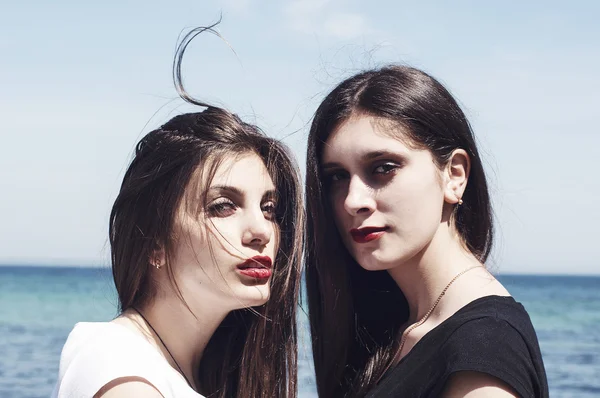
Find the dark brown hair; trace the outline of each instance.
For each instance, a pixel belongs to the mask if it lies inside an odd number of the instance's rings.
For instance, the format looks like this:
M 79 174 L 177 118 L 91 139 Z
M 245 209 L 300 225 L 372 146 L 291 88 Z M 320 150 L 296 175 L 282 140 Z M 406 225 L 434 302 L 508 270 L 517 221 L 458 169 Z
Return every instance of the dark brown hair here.
M 255 308 L 232 311 L 213 335 L 203 354 L 198 376 L 200 391 L 208 397 L 295 397 L 297 378 L 297 348 L 296 311 L 300 280 L 301 245 L 303 217 L 299 171 L 288 149 L 278 141 L 267 136 L 255 126 L 244 122 L 237 116 L 226 110 L 193 99 L 184 91 L 180 72 L 182 56 L 189 41 L 204 30 L 212 31 L 212 27 L 195 29 L 186 35 L 178 47 L 174 63 L 175 84 L 181 97 L 194 104 L 206 107 L 204 111 L 176 116 L 162 126 L 143 137 L 137 145 L 134 157 L 126 172 L 110 216 L 110 239 L 113 275 L 121 311 L 141 306 L 154 298 L 156 291 L 150 271 L 150 262 L 158 249 L 165 253 L 170 280 L 174 283 L 173 272 L 168 260 L 172 255 L 172 240 L 174 220 L 198 170 L 210 169 L 208 181 L 203 178 L 204 190 L 209 187 L 217 161 L 226 157 L 253 152 L 262 159 L 274 183 L 279 198 L 275 212 L 280 238 L 272 280 L 270 298 L 266 304 Z
M 457 208 L 453 218 L 454 225 L 469 250 L 483 263 L 489 255 L 492 242 L 492 213 L 487 185 L 482 164 L 469 123 L 453 96 L 436 80 L 422 71 L 407 66 L 388 66 L 357 74 L 340 83 L 323 101 L 317 110 L 312 123 L 308 144 L 306 187 L 307 209 L 307 235 L 305 257 L 307 293 L 314 359 L 318 392 L 321 398 L 352 396 L 364 396 L 376 383 L 390 364 L 397 348 L 397 338 L 400 326 L 408 320 L 408 307 L 405 297 L 386 271 L 366 271 L 359 266 L 344 246 L 334 223 L 327 187 L 322 176 L 320 164 L 324 145 L 331 133 L 343 122 L 353 115 L 368 115 L 397 126 L 409 141 L 419 147 L 429 150 L 438 166 L 444 165 L 454 150 L 460 148 L 468 152 L 471 159 L 469 182 L 463 197 L 464 205 Z

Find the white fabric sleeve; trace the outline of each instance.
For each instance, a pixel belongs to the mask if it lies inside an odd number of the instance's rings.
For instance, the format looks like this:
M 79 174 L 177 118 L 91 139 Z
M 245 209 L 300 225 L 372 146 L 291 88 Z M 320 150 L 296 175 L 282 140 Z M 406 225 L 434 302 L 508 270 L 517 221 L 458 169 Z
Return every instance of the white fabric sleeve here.
M 171 388 L 165 374 L 169 371 L 161 362 L 163 360 L 151 346 L 127 330 L 121 331 L 118 325 L 110 325 L 92 336 L 84 334 L 71 333 L 62 353 L 59 375 L 59 380 L 53 396 L 57 398 L 90 398 L 109 382 L 116 379 L 129 376 L 141 377 L 150 383 L 166 398 L 173 398 Z

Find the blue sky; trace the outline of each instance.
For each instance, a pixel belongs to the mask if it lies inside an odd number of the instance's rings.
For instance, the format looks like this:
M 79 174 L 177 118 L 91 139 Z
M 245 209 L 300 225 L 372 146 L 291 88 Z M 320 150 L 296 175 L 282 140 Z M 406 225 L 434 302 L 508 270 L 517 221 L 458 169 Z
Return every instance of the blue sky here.
M 596 116 L 600 107 L 600 44 L 600 3 L 589 1 L 530 1 L 526 2 L 432 1 L 422 4 L 412 1 L 310 0 L 303 1 L 207 0 L 203 1 L 3 2 L 0 18 L 0 178 L 0 263 L 91 265 L 108 265 L 107 228 L 108 214 L 137 139 L 177 113 L 194 109 L 177 100 L 169 72 L 178 35 L 185 28 L 211 23 L 223 11 L 223 21 L 219 29 L 236 51 L 237 57 L 214 36 L 200 37 L 190 45 L 184 69 L 188 89 L 197 97 L 223 105 L 292 146 L 302 166 L 308 122 L 322 97 L 340 80 L 361 69 L 393 62 L 407 63 L 432 73 L 456 95 L 471 121 L 479 141 L 491 183 L 498 228 L 491 268 L 499 272 L 600 274 L 597 227 L 600 223 L 600 186 L 596 162 L 600 155 L 600 138 Z

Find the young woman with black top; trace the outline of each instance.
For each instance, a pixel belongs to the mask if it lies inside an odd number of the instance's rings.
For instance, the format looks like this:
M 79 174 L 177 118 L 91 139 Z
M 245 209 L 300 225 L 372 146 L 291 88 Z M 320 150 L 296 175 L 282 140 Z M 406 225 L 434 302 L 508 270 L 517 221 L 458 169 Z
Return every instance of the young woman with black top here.
M 548 397 L 547 381 L 537 338 L 527 312 L 486 269 L 485 264 L 492 246 L 492 212 L 484 170 L 469 123 L 454 98 L 438 81 L 420 70 L 403 66 L 389 66 L 358 74 L 342 82 L 325 99 L 316 112 L 309 137 L 307 163 L 307 228 L 306 273 L 309 310 L 318 393 L 320 397 Z

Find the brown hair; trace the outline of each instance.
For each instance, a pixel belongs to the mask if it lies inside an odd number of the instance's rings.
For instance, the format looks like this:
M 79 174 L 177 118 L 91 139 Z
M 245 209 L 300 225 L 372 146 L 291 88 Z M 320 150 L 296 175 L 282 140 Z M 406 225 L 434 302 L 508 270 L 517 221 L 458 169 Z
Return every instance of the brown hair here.
M 483 168 L 469 123 L 453 96 L 436 80 L 422 71 L 404 66 L 390 66 L 357 74 L 340 83 L 322 102 L 316 112 L 311 128 L 308 143 L 306 184 L 307 206 L 307 236 L 305 256 L 307 293 L 317 385 L 320 398 L 351 396 L 364 396 L 376 383 L 390 364 L 397 348 L 397 338 L 400 327 L 408 318 L 408 307 L 405 297 L 386 271 L 367 271 L 361 268 L 343 245 L 332 216 L 327 186 L 323 181 L 320 164 L 324 145 L 332 132 L 343 122 L 354 115 L 368 115 L 400 127 L 412 144 L 430 151 L 437 165 L 445 165 L 454 149 L 461 148 L 468 152 L 471 159 L 469 182 L 463 195 L 464 205 L 457 208 L 452 221 L 469 250 L 481 261 L 485 261 L 491 249 L 493 232 L 490 200 Z
M 157 249 L 163 250 L 167 261 L 166 267 L 173 283 L 173 273 L 168 260 L 172 253 L 172 232 L 177 210 L 183 201 L 197 170 L 211 169 L 214 177 L 215 162 L 225 157 L 254 152 L 262 159 L 275 185 L 279 198 L 275 212 L 280 238 L 274 275 L 272 279 L 270 300 L 263 306 L 232 311 L 213 335 L 204 352 L 199 369 L 200 389 L 204 395 L 218 397 L 296 397 L 297 349 L 296 311 L 300 280 L 301 242 L 303 218 L 299 171 L 289 151 L 282 143 L 268 137 L 255 126 L 244 122 L 229 111 L 194 100 L 183 89 L 180 71 L 183 52 L 191 39 L 203 31 L 212 31 L 213 27 L 193 29 L 179 44 L 174 63 L 175 84 L 181 97 L 194 104 L 207 107 L 204 111 L 176 116 L 162 126 L 143 137 L 137 145 L 134 157 L 125 174 L 120 191 L 112 208 L 109 231 L 113 274 L 121 311 L 140 306 L 153 299 L 156 292 L 150 272 L 150 261 Z

